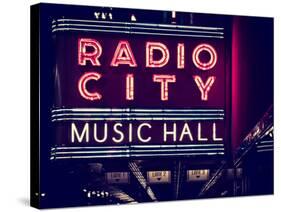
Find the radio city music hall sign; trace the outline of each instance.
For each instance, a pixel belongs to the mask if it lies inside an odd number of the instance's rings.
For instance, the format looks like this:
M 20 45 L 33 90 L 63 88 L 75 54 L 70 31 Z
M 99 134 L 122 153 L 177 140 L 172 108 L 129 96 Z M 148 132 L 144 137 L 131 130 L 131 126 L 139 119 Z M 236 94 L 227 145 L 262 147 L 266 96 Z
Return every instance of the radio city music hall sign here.
M 212 114 L 208 114 L 208 105 L 210 101 L 216 102 L 218 100 L 212 100 L 214 91 L 218 85 L 216 67 L 220 56 L 215 46 L 207 42 L 198 42 L 191 47 L 188 42 L 178 42 L 168 43 L 164 41 L 146 40 L 141 42 L 142 48 L 138 42 L 124 39 L 116 39 L 112 42 L 107 42 L 99 37 L 76 37 L 76 55 L 72 54 L 76 59 L 72 66 L 75 74 L 73 78 L 74 84 L 67 92 L 75 92 L 75 100 L 78 106 L 68 112 L 77 111 L 73 116 L 56 117 L 55 121 L 71 121 L 67 128 L 69 144 L 97 145 L 118 144 L 178 144 L 222 142 L 224 137 L 223 126 L 223 116 L 213 119 Z M 190 102 L 193 107 L 188 107 Z M 216 113 L 220 112 L 214 109 Z

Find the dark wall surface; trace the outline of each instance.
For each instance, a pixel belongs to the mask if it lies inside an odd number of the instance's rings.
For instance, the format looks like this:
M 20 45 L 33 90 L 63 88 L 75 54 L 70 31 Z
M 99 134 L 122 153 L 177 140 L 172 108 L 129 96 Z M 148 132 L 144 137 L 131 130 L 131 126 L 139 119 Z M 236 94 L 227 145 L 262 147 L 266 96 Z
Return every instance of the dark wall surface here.
M 233 17 L 232 40 L 232 147 L 234 151 L 247 134 L 255 125 L 267 110 L 273 103 L 273 18 L 241 17 Z

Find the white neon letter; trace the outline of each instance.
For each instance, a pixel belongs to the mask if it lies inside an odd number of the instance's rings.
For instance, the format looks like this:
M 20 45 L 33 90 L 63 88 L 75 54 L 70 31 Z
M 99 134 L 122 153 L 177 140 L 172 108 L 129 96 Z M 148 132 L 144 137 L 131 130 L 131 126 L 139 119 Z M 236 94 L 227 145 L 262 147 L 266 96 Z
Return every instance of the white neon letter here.
M 198 126 L 198 141 L 206 141 L 209 139 L 207 138 L 202 137 L 201 127 L 201 123 L 199 121 Z
M 167 129 L 167 125 L 168 124 L 164 123 L 164 127 L 163 132 L 164 139 L 163 139 L 165 143 L 167 140 L 167 135 L 171 135 L 173 136 L 173 140 L 175 143 L 176 139 L 176 132 L 177 134 L 176 129 L 177 131 L 176 127 L 176 123 L 173 123 L 173 129 L 172 131 L 168 131 Z
M 86 138 L 86 142 L 89 142 L 89 124 L 87 123 L 85 123 L 81 134 L 79 136 L 79 133 L 76 127 L 75 123 L 71 123 L 71 142 L 74 143 L 75 141 L 75 135 L 77 139 L 80 144 L 83 140 L 85 136 Z
M 106 141 L 108 134 L 108 127 L 106 122 L 104 125 L 104 131 L 103 138 L 99 139 L 97 135 L 98 130 L 97 129 L 97 123 L 94 123 L 94 128 L 93 132 L 94 130 L 93 134 L 94 134 L 93 136 L 95 141 L 99 142 L 97 143 L 102 143 Z
M 192 141 L 193 141 L 193 137 L 189 127 L 188 123 L 185 123 L 180 137 L 179 140 L 180 141 L 182 141 L 184 136 L 187 135 L 189 136 L 189 140 Z
M 213 123 L 213 141 L 222 141 L 223 139 L 224 138 L 217 137 L 216 132 L 216 123 Z
M 145 126 L 149 128 L 151 128 L 151 125 L 147 123 L 143 123 L 139 125 L 137 130 L 137 134 L 138 138 L 140 141 L 145 143 L 150 141 L 151 139 L 151 137 L 150 136 L 146 138 L 146 139 L 142 137 L 141 132 L 142 128 Z
M 114 136 L 112 139 L 115 143 L 121 143 L 123 141 L 124 137 L 124 133 L 117 128 L 120 127 L 122 128 L 123 127 L 122 123 L 116 123 L 113 128 L 116 133 L 120 135 L 120 138 L 118 139 L 117 140 Z

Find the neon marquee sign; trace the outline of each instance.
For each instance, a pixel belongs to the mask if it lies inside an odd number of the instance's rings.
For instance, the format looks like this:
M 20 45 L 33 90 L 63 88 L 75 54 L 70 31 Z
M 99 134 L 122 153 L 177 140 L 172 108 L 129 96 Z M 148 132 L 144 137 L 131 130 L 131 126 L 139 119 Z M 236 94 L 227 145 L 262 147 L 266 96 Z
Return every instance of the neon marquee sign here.
M 55 95 L 56 99 L 51 115 L 51 119 L 54 124 L 57 137 L 54 145 L 52 159 L 77 158 L 106 158 L 110 156 L 115 157 L 136 157 L 178 155 L 209 155 L 224 154 L 225 126 L 225 106 L 226 102 L 225 81 L 225 44 L 220 32 L 215 29 L 204 27 L 198 30 L 199 35 L 189 34 L 171 36 L 177 29 L 173 28 L 168 36 L 158 36 L 159 29 L 154 32 L 122 32 L 111 31 L 108 26 L 100 32 L 101 24 L 95 32 L 80 30 L 71 32 L 71 27 L 67 30 L 54 27 L 56 34 Z M 106 23 L 114 27 L 121 28 L 121 23 Z M 90 26 L 93 22 L 86 22 L 75 20 L 75 27 L 79 21 Z M 211 38 L 206 36 L 207 30 L 213 30 Z M 127 22 L 123 30 L 127 30 Z M 154 26 L 150 29 L 156 28 L 160 26 Z M 94 23 L 93 28 L 98 27 Z M 220 36 L 212 36 L 216 33 Z M 70 21 L 65 18 L 64 22 Z
M 102 46 L 96 39 L 80 38 L 78 41 L 78 64 L 81 66 L 85 66 L 87 62 L 94 66 L 100 66 L 102 65 L 99 59 L 102 55 Z M 146 68 L 162 68 L 167 64 L 170 58 L 170 51 L 164 43 L 147 41 L 146 44 L 145 59 Z M 212 69 L 217 64 L 217 54 L 215 48 L 209 44 L 205 43 L 196 46 L 192 54 L 192 62 L 199 70 L 204 71 Z M 118 67 L 122 65 L 126 65 L 130 67 L 138 67 L 137 63 L 129 42 L 125 40 L 120 40 L 116 48 L 110 64 L 111 67 Z M 84 98 L 90 101 L 98 101 L 102 99 L 102 94 L 96 91 L 91 92 L 86 88 L 86 84 L 92 81 L 98 81 L 102 76 L 102 74 L 97 72 L 85 72 L 80 78 L 78 84 L 79 94 Z M 176 75 L 164 74 L 153 74 L 152 81 L 160 84 L 161 98 L 162 101 L 167 101 L 169 98 L 169 83 L 176 83 Z M 201 94 L 201 101 L 208 101 L 208 95 L 215 81 L 216 77 L 212 75 L 208 77 L 205 83 L 199 75 L 194 75 L 193 78 Z M 127 74 L 126 79 L 126 100 L 130 101 L 134 101 L 134 74 Z M 185 59 L 185 53 L 184 55 L 185 46 L 182 42 L 177 45 L 177 69 L 184 69 Z M 200 55 L 206 51 L 209 55 L 209 60 L 205 62 L 200 59 Z M 154 57 L 154 51 L 159 51 L 161 55 L 160 59 L 156 60 Z M 92 51 L 87 51 L 88 46 L 92 48 Z

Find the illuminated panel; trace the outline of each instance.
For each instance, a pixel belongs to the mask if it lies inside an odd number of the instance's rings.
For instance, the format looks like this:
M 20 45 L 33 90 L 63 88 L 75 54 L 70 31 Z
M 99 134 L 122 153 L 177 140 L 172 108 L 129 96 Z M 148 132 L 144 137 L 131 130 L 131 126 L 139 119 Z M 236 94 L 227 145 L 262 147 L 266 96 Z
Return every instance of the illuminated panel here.
M 87 60 L 90 61 L 93 66 L 99 66 L 101 65 L 98 59 L 102 53 L 102 48 L 100 44 L 97 40 L 93 39 L 81 38 L 82 39 L 78 39 L 78 64 L 81 65 L 85 66 Z M 87 50 L 87 46 L 88 48 L 90 47 L 94 49 L 93 51 L 89 52 Z
M 176 76 L 174 75 L 160 75 L 154 74 L 153 77 L 153 81 L 156 82 L 160 82 L 161 84 L 161 100 L 163 101 L 167 101 L 168 99 L 168 83 L 175 83 L 176 81 Z
M 185 47 L 183 43 L 179 43 L 177 47 L 177 68 L 180 69 L 184 69 L 185 65 L 184 61 L 185 57 L 184 50 L 185 52 Z
M 148 171 L 147 174 L 147 179 L 149 184 L 153 184 L 166 183 L 170 183 L 171 181 L 171 171 Z
M 217 59 L 217 55 L 216 51 L 211 45 L 207 44 L 204 43 L 197 46 L 194 50 L 192 56 L 193 62 L 196 67 L 202 70 L 207 70 L 211 69 L 216 65 Z M 208 62 L 202 62 L 200 58 L 200 54 L 204 51 L 209 52 L 210 58 Z
M 88 81 L 93 80 L 97 81 L 98 80 L 101 78 L 101 74 L 94 72 L 89 72 L 84 74 L 83 74 L 80 78 L 78 82 L 78 88 L 80 95 L 84 98 L 88 100 L 94 101 L 96 100 L 100 100 L 102 97 L 102 95 L 97 92 L 89 92 L 86 87 L 86 83 L 87 85 Z
M 119 41 L 118 45 L 117 46 L 113 57 L 111 62 L 111 66 L 116 67 L 120 65 L 118 64 L 125 64 L 130 66 L 131 67 L 136 67 L 137 65 L 137 64 L 132 51 L 130 45 L 128 41 Z
M 128 184 L 129 182 L 129 176 L 130 178 L 129 172 L 106 172 L 105 176 L 106 178 L 107 183 L 112 184 Z
M 215 77 L 213 76 L 208 77 L 207 81 L 206 82 L 206 83 L 203 82 L 200 76 L 196 75 L 194 76 L 193 77 L 195 82 L 201 93 L 201 100 L 203 101 L 207 101 L 208 99 L 208 94 L 211 88 L 215 81 Z
M 169 51 L 167 47 L 167 46 L 162 43 L 158 42 L 146 42 L 146 67 L 148 67 L 155 68 L 155 67 L 159 68 L 164 66 L 168 63 L 170 56 Z M 154 60 L 153 56 L 156 49 L 162 53 L 162 57 L 158 60 Z
M 199 170 L 187 170 L 187 180 L 188 182 L 201 181 L 207 181 L 209 179 L 210 175 L 210 170 L 208 169 L 203 169 Z
M 134 100 L 134 75 L 132 74 L 127 74 L 126 79 L 126 100 Z

